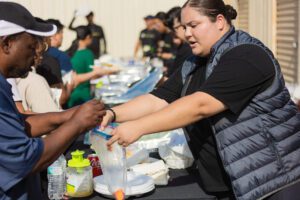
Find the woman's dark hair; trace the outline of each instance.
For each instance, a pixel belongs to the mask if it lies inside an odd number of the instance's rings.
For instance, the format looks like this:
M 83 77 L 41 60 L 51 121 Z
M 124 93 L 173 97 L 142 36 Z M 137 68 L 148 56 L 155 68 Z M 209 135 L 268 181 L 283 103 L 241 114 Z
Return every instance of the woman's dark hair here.
M 83 40 L 87 37 L 92 35 L 92 33 L 90 29 L 86 26 L 78 26 L 75 31 L 76 31 L 76 38 L 72 43 L 71 45 L 66 51 L 69 56 L 72 57 L 78 49 L 79 44 L 79 40 Z
M 167 21 L 166 23 L 167 18 L 167 14 L 164 12 L 161 11 L 159 12 L 153 17 L 156 18 L 162 21 L 164 25 L 167 25 Z
M 173 28 L 174 23 L 174 19 L 178 19 L 179 23 L 181 20 L 181 8 L 179 7 L 174 7 L 170 9 L 167 13 L 167 24 L 168 28 L 174 31 Z
M 208 17 L 209 17 L 212 22 L 215 22 L 216 20 L 217 15 L 222 14 L 230 25 L 232 24 L 232 20 L 236 19 L 237 15 L 237 11 L 230 5 L 224 5 L 226 4 L 222 1 L 224 0 L 189 0 L 183 5 L 182 9 L 183 8 L 188 6 L 196 9 L 202 14 Z

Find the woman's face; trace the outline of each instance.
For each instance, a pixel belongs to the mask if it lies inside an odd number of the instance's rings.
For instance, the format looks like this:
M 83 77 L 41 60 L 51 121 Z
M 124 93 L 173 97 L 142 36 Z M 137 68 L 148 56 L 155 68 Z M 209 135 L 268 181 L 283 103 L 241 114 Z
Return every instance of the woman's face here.
M 155 20 L 154 18 L 154 27 L 158 32 L 162 33 L 166 32 L 166 27 L 165 26 L 161 20 L 156 18 Z
M 43 57 L 43 53 L 48 49 L 49 43 L 50 38 L 46 37 L 42 38 L 39 38 L 38 41 L 36 49 L 36 53 L 34 58 L 34 62 L 33 66 L 36 67 L 41 64 Z
M 89 46 L 92 42 L 92 35 L 88 35 L 85 39 L 86 46 Z
M 187 41 L 190 45 L 192 49 L 193 54 L 203 57 L 207 57 L 210 53 L 212 47 L 221 37 L 223 33 L 220 29 L 220 23 L 217 21 L 212 23 L 208 17 L 203 15 L 198 11 L 194 8 L 188 6 L 183 8 L 181 14 L 181 22 L 185 30 L 185 37 Z
M 174 18 L 173 23 L 173 29 L 175 33 L 176 37 L 182 41 L 185 41 L 185 31 L 182 25 L 181 26 L 181 22 L 177 19 L 179 18 Z

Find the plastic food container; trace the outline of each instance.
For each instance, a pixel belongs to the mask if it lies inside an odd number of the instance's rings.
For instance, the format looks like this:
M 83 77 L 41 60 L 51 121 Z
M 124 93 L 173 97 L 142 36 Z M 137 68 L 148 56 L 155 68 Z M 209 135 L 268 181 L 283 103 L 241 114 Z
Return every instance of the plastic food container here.
M 84 151 L 81 151 L 77 150 L 71 153 L 72 157 L 72 159 L 68 161 L 67 176 L 67 194 L 72 197 L 85 197 L 91 195 L 93 192 L 93 182 L 92 169 L 90 165 L 90 161 L 88 159 L 84 159 L 83 157 Z
M 125 148 L 121 147 L 116 141 L 112 146 L 112 149 L 108 149 L 106 143 L 111 138 L 111 134 L 110 134 L 117 125 L 116 123 L 111 123 L 103 132 L 99 128 L 95 128 L 92 132 L 91 136 L 91 140 L 92 148 L 94 149 L 100 160 L 100 163 L 105 181 L 107 183 L 109 192 L 114 195 L 116 199 L 124 199 L 127 178 L 126 169 L 126 155 Z

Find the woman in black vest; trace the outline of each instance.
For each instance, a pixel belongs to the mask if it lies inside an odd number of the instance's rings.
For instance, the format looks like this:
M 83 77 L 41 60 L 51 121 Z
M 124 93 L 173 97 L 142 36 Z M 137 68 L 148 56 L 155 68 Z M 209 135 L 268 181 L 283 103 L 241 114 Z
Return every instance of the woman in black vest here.
M 263 199 L 274 200 L 297 199 L 296 192 L 299 187 L 300 175 L 300 118 L 295 105 L 290 99 L 284 84 L 280 68 L 272 53 L 259 41 L 243 31 L 236 31 L 230 21 L 236 18 L 237 14 L 235 10 L 221 0 L 189 0 L 184 5 L 181 12 L 181 23 L 185 30 L 185 36 L 195 56 L 185 61 L 181 70 L 177 71 L 161 86 L 149 94 L 137 98 L 123 105 L 117 106 L 109 110 L 101 125 L 106 126 L 110 121 L 124 122 L 113 132 L 113 136 L 108 145 L 117 142 L 122 145 L 126 146 L 136 141 L 143 135 L 184 127 L 189 137 L 189 145 L 197 163 L 203 188 L 207 193 L 215 195 L 219 199 L 229 199 L 248 200 Z

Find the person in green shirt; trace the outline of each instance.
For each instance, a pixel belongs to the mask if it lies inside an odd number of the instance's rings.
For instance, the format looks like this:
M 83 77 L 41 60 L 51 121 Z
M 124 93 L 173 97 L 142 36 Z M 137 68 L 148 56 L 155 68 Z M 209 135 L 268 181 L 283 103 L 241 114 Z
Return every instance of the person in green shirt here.
M 71 47 L 67 50 L 67 52 L 71 58 L 71 62 L 73 67 L 73 70 L 78 74 L 84 74 L 92 71 L 92 68 L 90 66 L 94 64 L 94 56 L 91 50 L 90 50 L 86 47 L 91 44 L 92 40 L 92 35 L 90 29 L 86 26 L 79 26 L 76 30 L 77 36 L 76 40 L 72 43 Z M 81 104 L 91 99 L 92 98 L 90 88 L 90 83 L 89 81 L 85 81 L 77 86 L 73 91 L 70 98 L 68 102 L 68 107 L 73 107 L 73 106 Z

